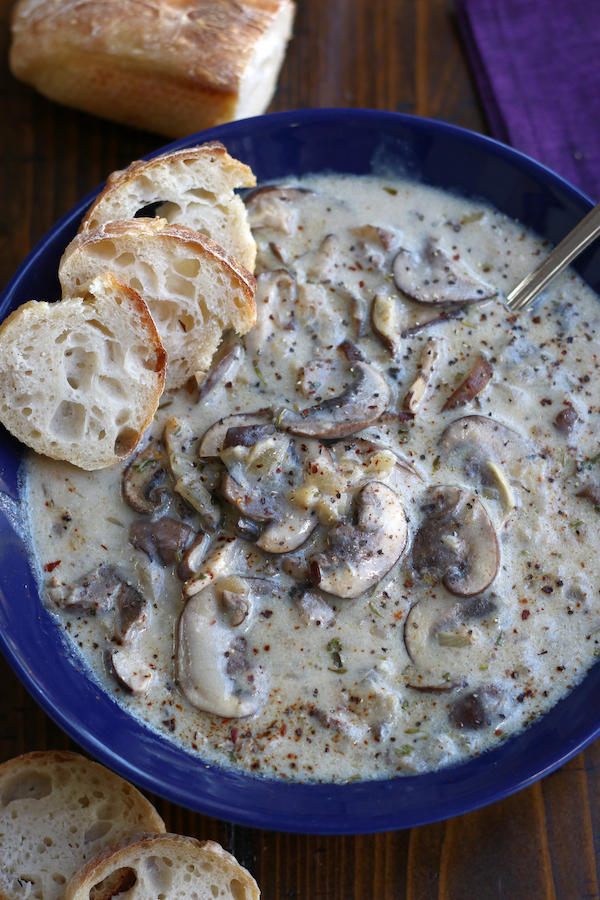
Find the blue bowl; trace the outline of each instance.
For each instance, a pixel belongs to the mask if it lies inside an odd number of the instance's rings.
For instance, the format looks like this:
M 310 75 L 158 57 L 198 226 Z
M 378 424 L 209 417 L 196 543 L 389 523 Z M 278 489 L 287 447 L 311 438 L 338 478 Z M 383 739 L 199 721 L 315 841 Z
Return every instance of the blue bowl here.
M 88 752 L 129 780 L 180 805 L 216 817 L 261 828 L 316 834 L 366 833 L 412 827 L 464 813 L 507 796 L 552 771 L 579 752 L 600 734 L 600 667 L 595 667 L 580 685 L 546 715 L 520 735 L 466 763 L 433 773 L 390 780 L 339 785 L 292 784 L 252 777 L 205 765 L 131 718 L 82 671 L 65 646 L 60 633 L 40 602 L 25 546 L 14 527 L 22 447 L 4 432 L 0 444 L 0 488 L 5 494 L 0 521 L 0 647 L 13 668 L 43 709 Z M 391 113 L 359 110 L 309 110 L 277 114 L 231 123 L 176 142 L 167 150 L 179 149 L 208 140 L 220 139 L 232 155 L 251 165 L 259 182 L 316 172 L 367 173 L 382 166 L 470 198 L 483 199 L 556 244 L 593 205 L 591 200 L 543 166 L 495 141 L 443 123 Z M 62 250 L 74 235 L 93 193 L 62 218 L 24 261 L 0 299 L 0 318 L 29 299 L 59 299 L 57 269 Z M 575 268 L 600 293 L 600 254 L 588 249 Z

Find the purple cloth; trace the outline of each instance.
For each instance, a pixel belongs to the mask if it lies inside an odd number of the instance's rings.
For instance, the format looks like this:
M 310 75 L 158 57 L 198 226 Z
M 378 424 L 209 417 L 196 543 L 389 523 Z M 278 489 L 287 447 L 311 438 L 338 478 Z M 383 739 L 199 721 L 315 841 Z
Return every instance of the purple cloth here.
M 457 0 L 457 16 L 479 92 L 493 137 L 523 152 L 555 171 L 587 194 L 596 202 L 600 200 L 600 0 Z

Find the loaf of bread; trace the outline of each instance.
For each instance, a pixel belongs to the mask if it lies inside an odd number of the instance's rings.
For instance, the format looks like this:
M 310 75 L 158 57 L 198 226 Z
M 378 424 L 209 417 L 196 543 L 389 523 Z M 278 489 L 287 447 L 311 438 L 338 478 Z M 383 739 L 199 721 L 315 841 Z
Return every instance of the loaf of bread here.
M 0 420 L 8 430 L 29 447 L 54 459 L 66 460 L 84 469 L 104 468 L 131 455 L 154 416 L 164 385 L 166 369 L 166 354 L 147 306 L 136 291 L 108 273 L 92 280 L 85 290 L 59 302 L 31 301 L 18 308 L 0 326 Z
M 254 271 L 256 245 L 248 222 L 245 205 L 234 190 L 256 186 L 256 178 L 249 167 L 230 156 L 221 142 L 211 142 L 188 149 L 165 154 L 148 161 L 135 161 L 124 170 L 111 173 L 104 189 L 88 210 L 81 224 L 80 230 L 92 230 L 110 221 L 130 219 L 151 207 L 155 216 L 163 217 L 171 224 L 181 224 L 205 234 L 230 253 L 250 272 Z
M 92 231 L 84 231 L 77 235 L 65 251 L 59 267 L 59 275 L 64 297 L 77 295 L 99 272 L 110 271 L 140 292 L 151 313 L 168 356 L 166 387 L 170 389 L 180 386 L 196 374 L 199 380 L 208 369 L 225 330 L 233 329 L 239 334 L 245 334 L 256 321 L 255 280 L 233 257 L 204 235 L 180 225 L 167 225 L 164 219 L 138 219 L 110 222 Z
M 260 892 L 257 884 L 248 871 L 218 844 L 211 841 L 200 842 L 190 837 L 172 834 L 150 834 L 122 840 L 116 847 L 108 847 L 92 860 L 73 878 L 66 891 L 66 900 L 106 900 L 118 893 L 126 894 L 127 900 L 147 900 L 159 896 L 167 900 L 259 900 Z M 115 890 L 116 878 L 121 880 L 120 890 Z
M 64 0 L 19 0 L 13 13 L 10 64 L 13 74 L 53 100 L 128 125 L 150 130 L 171 137 L 181 137 L 228 121 L 263 114 L 271 99 L 291 32 L 294 12 L 293 0 Z
M 165 832 L 164 823 L 150 802 L 128 782 L 98 764 L 72 752 L 45 751 L 26 754 L 0 765 L 0 900 L 23 900 L 28 897 L 46 900 L 63 900 L 68 882 L 83 866 L 106 846 L 141 832 Z

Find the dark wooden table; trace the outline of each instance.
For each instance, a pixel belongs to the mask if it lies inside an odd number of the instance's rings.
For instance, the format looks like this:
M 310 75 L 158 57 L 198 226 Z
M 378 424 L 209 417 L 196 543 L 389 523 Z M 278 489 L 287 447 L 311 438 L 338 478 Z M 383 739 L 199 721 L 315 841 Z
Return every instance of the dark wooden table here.
M 484 809 L 437 824 L 372 836 L 320 837 L 278 833 L 242 827 L 194 813 L 152 796 L 170 831 L 217 840 L 254 873 L 267 900 L 372 900 L 492 900 L 573 900 L 598 898 L 597 863 L 600 853 L 600 741 L 565 766 L 528 789 Z M 449 0 L 299 0 L 295 31 L 271 111 L 312 107 L 364 107 L 399 111 L 440 119 L 483 133 L 486 129 Z M 11 77 L 7 64 L 10 0 L 0 0 L 0 291 L 31 248 L 69 208 L 115 170 L 167 143 L 161 136 L 131 130 L 50 103 Z M 0 762 L 27 751 L 49 748 L 79 749 L 38 707 L 0 656 Z

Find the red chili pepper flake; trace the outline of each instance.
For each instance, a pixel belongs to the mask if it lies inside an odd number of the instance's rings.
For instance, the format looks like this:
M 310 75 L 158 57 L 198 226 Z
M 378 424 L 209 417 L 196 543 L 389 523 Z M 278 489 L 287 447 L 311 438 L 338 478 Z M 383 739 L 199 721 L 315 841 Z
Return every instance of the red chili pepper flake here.
M 286 724 L 284 722 L 281 727 L 280 732 L 282 736 L 286 734 L 287 728 Z
M 530 616 L 531 614 L 529 610 L 523 610 L 521 616 L 522 620 L 527 620 Z
M 540 401 L 540 402 L 542 406 L 548 406 L 552 404 L 552 400 L 548 398 L 545 398 Z
M 43 567 L 45 572 L 51 572 L 61 563 L 61 559 L 47 564 Z
M 236 743 L 239 733 L 239 729 L 237 728 L 232 728 L 230 732 L 231 742 Z

